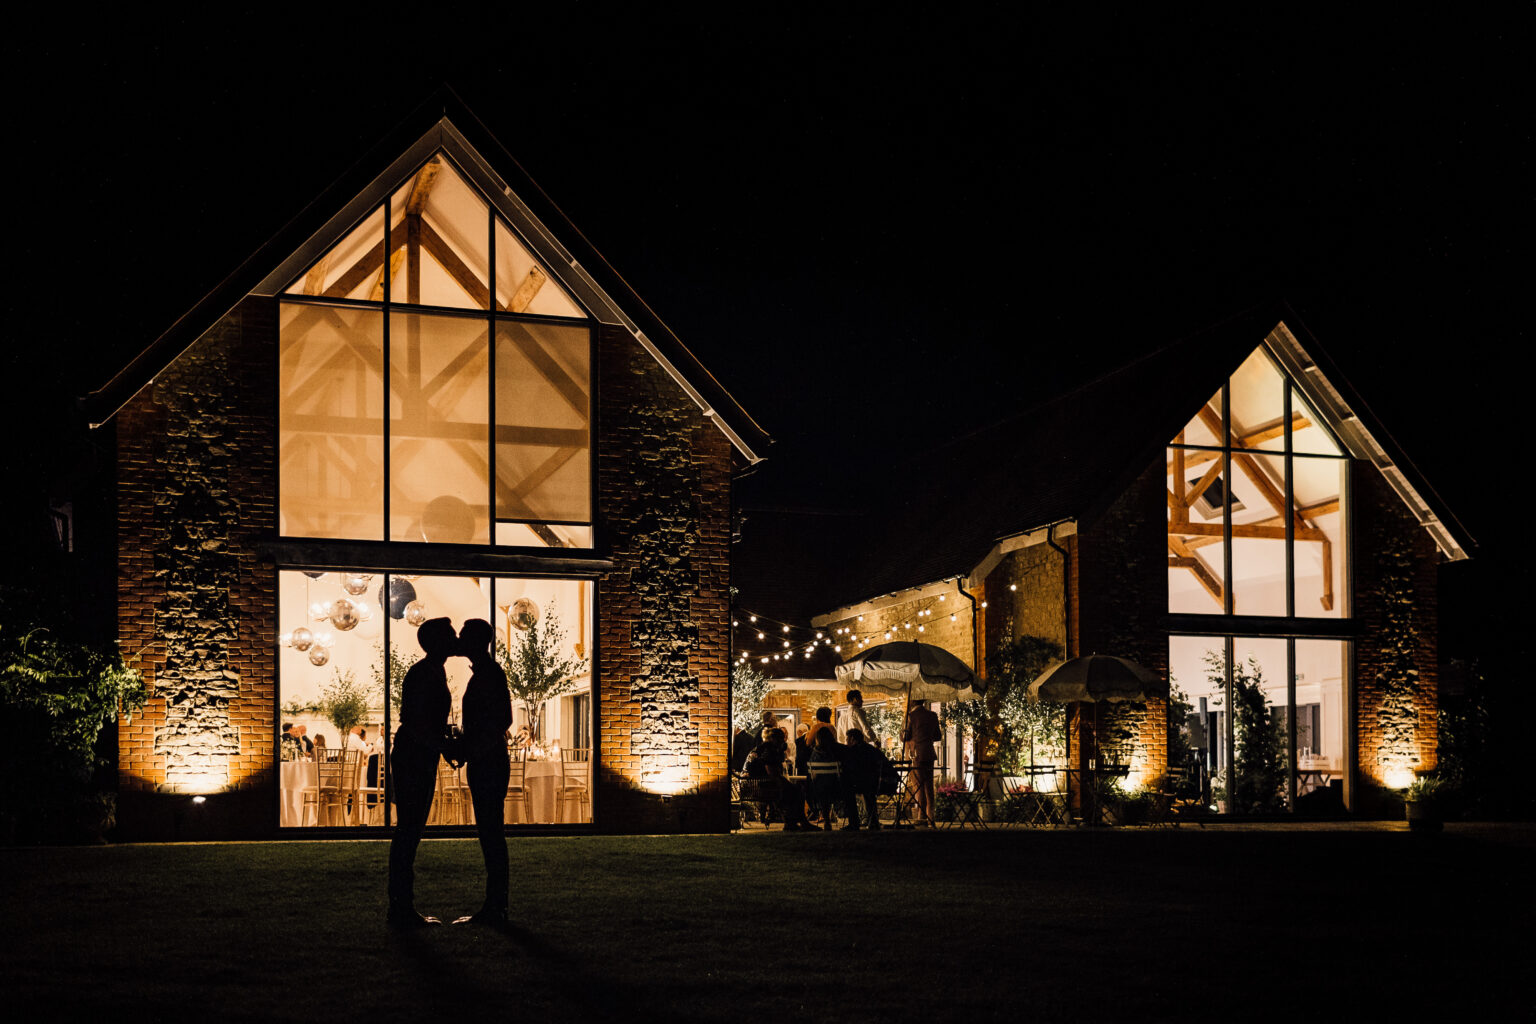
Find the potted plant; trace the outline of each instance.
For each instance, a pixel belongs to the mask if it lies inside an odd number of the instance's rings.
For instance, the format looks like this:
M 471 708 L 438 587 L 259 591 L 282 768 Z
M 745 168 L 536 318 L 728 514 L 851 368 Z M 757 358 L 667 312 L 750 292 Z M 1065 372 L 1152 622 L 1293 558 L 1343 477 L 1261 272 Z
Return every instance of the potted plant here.
M 1436 832 L 1441 831 L 1454 795 L 1453 787 L 1443 779 L 1433 776 L 1426 776 L 1416 780 L 1404 790 L 1405 816 L 1411 830 L 1417 832 Z
M 934 812 L 937 820 L 949 822 L 955 820 L 958 811 L 968 792 L 963 783 L 958 781 L 944 781 L 935 786 L 935 803 Z

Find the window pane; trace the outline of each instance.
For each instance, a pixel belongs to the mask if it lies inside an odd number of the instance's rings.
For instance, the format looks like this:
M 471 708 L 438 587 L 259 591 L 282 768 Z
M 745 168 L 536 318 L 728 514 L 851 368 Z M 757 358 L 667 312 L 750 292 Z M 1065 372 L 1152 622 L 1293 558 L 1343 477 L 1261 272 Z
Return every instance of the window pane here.
M 391 540 L 442 543 L 488 543 L 489 535 L 487 323 L 482 319 L 396 313 L 391 319 L 391 509 Z
M 1222 715 L 1225 704 L 1224 640 L 1219 637 L 1172 636 L 1169 641 L 1169 661 L 1170 685 L 1179 687 L 1191 707 L 1189 714 L 1183 725 L 1184 736 L 1193 760 L 1192 786 L 1208 798 L 1210 781 L 1229 761 Z
M 291 725 L 304 736 L 279 740 L 280 825 L 286 827 L 385 825 L 382 787 L 384 744 L 383 616 L 380 609 L 381 577 L 364 574 L 314 573 L 286 570 L 279 572 L 278 700 L 281 729 Z
M 488 303 L 490 214 L 486 203 L 441 154 L 436 155 L 394 193 L 390 207 L 391 297 L 392 302 L 465 308 L 486 309 Z
M 1343 681 L 1347 664 L 1348 643 L 1341 641 L 1317 640 L 1297 640 L 1296 644 L 1297 778 L 1297 809 L 1310 814 L 1344 810 L 1345 738 L 1346 712 Z
M 549 521 L 582 524 L 590 522 L 590 332 L 587 328 L 543 323 L 496 323 L 496 519 L 511 521 Z
M 381 540 L 383 536 L 382 316 L 376 311 L 283 303 L 280 320 L 280 420 L 279 439 L 280 535 Z
M 1221 446 L 1222 391 L 1218 390 L 1209 402 L 1198 411 L 1175 439 L 1175 443 L 1195 445 Z
M 1286 727 L 1287 689 L 1287 645 L 1284 639 L 1236 637 L 1234 643 L 1231 708 L 1235 745 L 1232 777 L 1227 790 L 1235 811 L 1251 814 L 1273 813 L 1285 809 L 1286 779 L 1291 767 Z
M 571 317 L 585 317 L 585 313 L 557 283 L 553 281 L 521 242 L 498 217 L 495 227 L 496 268 L 496 285 L 498 309 L 505 312 Z
M 495 578 L 493 585 L 495 611 L 493 621 L 498 657 L 506 669 L 513 696 L 513 786 L 508 799 L 508 824 L 590 822 L 592 709 L 591 648 L 591 585 L 584 581 L 510 578 Z M 523 670 L 534 659 L 544 666 L 542 677 Z
M 1341 617 L 1347 614 L 1346 597 L 1348 591 L 1342 570 L 1347 564 L 1343 481 L 1349 464 L 1344 459 L 1298 456 L 1293 459 L 1295 497 L 1304 526 L 1298 533 L 1295 551 L 1295 615 L 1305 617 Z
M 1172 448 L 1168 450 L 1168 494 L 1169 612 L 1222 614 L 1224 608 L 1224 539 L 1220 489 L 1217 485 L 1221 468 L 1220 453 Z
M 1233 448 L 1262 448 L 1277 451 L 1284 449 L 1284 378 L 1263 349 L 1255 350 L 1231 377 L 1230 386 L 1231 399 L 1230 422 Z
M 383 280 L 383 214 L 381 208 L 370 215 L 287 289 L 289 294 L 377 301 L 382 300 Z
M 1247 615 L 1286 615 L 1285 460 L 1283 455 L 1261 455 L 1234 452 L 1232 456 L 1232 540 L 1233 612 Z
M 1338 447 L 1300 392 L 1293 388 L 1292 393 L 1293 429 L 1293 451 L 1300 453 L 1322 454 L 1340 456 L 1344 454 Z

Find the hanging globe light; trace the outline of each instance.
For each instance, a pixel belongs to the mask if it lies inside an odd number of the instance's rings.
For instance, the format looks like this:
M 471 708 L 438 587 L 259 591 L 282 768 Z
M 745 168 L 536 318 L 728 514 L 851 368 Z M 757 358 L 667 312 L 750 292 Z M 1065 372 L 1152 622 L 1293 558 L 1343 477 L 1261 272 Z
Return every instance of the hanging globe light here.
M 355 628 L 361 622 L 361 615 L 356 604 L 346 597 L 341 597 L 332 602 L 330 612 L 330 621 L 338 630 L 349 631 Z
M 343 587 L 351 596 L 359 596 L 365 593 L 373 574 L 348 574 L 343 581 Z
M 314 643 L 313 633 L 306 627 L 301 627 L 293 631 L 289 641 L 292 647 L 301 652 L 309 649 Z
M 325 576 L 325 572 L 320 572 L 304 571 L 303 574 L 307 577 L 314 580 L 320 580 Z
M 316 666 L 324 666 L 329 660 L 330 655 L 328 649 L 318 644 L 314 644 L 310 649 L 308 655 L 310 663 Z
M 427 610 L 422 602 L 413 600 L 405 606 L 404 615 L 405 621 L 412 626 L 419 626 L 427 620 Z
M 407 606 L 416 601 L 417 595 L 414 586 L 403 577 L 391 577 L 388 583 L 388 593 L 386 597 L 385 585 L 381 584 L 378 593 L 378 604 L 386 609 L 390 617 L 399 620 L 405 618 Z
M 330 612 L 330 605 L 323 602 L 315 602 L 310 605 L 309 611 L 314 621 L 321 622 L 325 621 L 329 618 Z

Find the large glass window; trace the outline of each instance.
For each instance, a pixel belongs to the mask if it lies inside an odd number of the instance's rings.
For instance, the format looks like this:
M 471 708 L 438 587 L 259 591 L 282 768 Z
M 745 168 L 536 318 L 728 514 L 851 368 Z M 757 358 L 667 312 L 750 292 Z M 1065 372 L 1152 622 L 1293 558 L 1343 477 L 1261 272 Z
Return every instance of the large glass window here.
M 1170 681 L 1182 692 L 1190 707 L 1181 729 L 1192 762 L 1183 768 L 1206 799 L 1223 813 L 1262 815 L 1295 809 L 1324 815 L 1344 810 L 1346 765 L 1345 738 L 1347 642 L 1270 637 L 1172 636 L 1169 642 Z
M 396 188 L 393 196 L 289 287 L 283 298 L 280 325 L 280 532 L 282 536 L 545 547 L 591 547 L 591 327 L 579 305 L 545 272 L 528 248 L 441 153 Z
M 415 630 L 428 619 L 446 616 L 457 630 L 474 617 L 492 622 L 496 657 L 508 674 L 514 719 L 506 741 L 514 764 L 504 807 L 508 825 L 585 823 L 591 821 L 592 685 L 591 669 L 592 585 L 584 581 L 496 577 L 283 571 L 279 573 L 279 618 L 280 794 L 279 823 L 284 827 L 365 827 L 389 824 L 394 819 L 386 782 L 389 741 L 398 725 L 402 680 L 421 654 Z M 441 761 L 430 825 L 472 826 L 473 812 L 463 771 Z M 445 665 L 452 699 L 450 723 L 458 724 L 470 669 L 466 658 L 452 656 Z
M 1344 515 L 1348 461 L 1297 390 L 1261 347 L 1254 352 L 1173 440 L 1167 454 L 1168 610 L 1180 613 L 1318 617 L 1340 617 L 1347 614 L 1343 576 L 1347 538 Z

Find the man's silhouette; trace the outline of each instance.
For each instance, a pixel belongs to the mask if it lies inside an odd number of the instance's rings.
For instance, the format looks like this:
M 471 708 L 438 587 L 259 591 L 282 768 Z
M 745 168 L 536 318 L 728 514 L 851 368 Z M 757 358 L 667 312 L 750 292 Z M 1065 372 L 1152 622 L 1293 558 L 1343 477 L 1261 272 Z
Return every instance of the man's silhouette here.
M 409 668 L 402 686 L 401 724 L 395 735 L 389 768 L 397 813 L 396 830 L 390 846 L 388 885 L 389 905 L 387 922 L 395 927 L 415 927 L 442 923 L 438 918 L 420 915 L 413 906 L 413 864 L 435 791 L 437 767 L 443 745 L 451 699 L 446 680 L 445 659 L 456 652 L 458 639 L 448 618 L 434 618 L 420 625 L 416 638 L 427 655 Z

